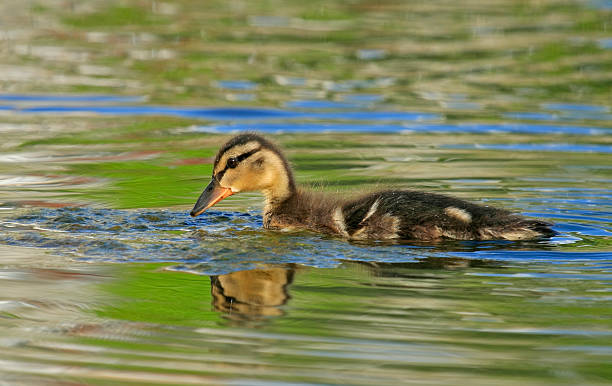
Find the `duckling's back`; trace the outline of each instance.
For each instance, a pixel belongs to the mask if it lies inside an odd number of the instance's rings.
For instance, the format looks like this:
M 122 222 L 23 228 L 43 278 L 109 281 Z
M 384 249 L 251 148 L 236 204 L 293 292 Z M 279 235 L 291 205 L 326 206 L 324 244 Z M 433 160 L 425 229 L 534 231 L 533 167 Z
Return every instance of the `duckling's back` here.
M 342 225 L 342 233 L 352 239 L 390 239 L 423 240 L 455 239 L 462 240 L 490 240 L 495 239 L 522 240 L 550 236 L 554 234 L 548 223 L 537 220 L 528 219 L 504 210 L 475 204 L 456 198 L 438 194 L 415 191 L 389 190 L 367 195 L 344 204 L 334 215 L 335 223 Z

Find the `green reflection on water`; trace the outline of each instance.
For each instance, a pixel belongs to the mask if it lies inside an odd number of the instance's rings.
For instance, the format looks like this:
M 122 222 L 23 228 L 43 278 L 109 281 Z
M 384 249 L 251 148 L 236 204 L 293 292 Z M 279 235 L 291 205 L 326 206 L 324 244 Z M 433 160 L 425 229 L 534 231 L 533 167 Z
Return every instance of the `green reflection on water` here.
M 151 13 L 149 9 L 143 7 L 129 6 L 120 6 L 112 5 L 99 11 L 77 16 L 66 16 L 61 20 L 66 24 L 71 26 L 83 28 L 118 27 L 128 27 L 137 25 L 143 27 L 169 23 L 167 19 Z
M 299 183 L 332 192 L 342 190 L 357 193 L 392 186 L 405 189 L 418 189 L 445 193 L 454 188 L 454 193 L 474 201 L 481 197 L 506 196 L 508 188 L 517 189 L 533 187 L 532 179 L 539 179 L 538 188 L 559 187 L 560 181 L 547 181 L 543 176 L 555 175 L 563 179 L 562 186 L 567 187 L 600 188 L 600 180 L 610 174 L 608 169 L 590 167 L 606 164 L 607 153 L 517 152 L 477 149 L 478 143 L 548 143 L 549 135 L 489 134 L 463 134 L 459 135 L 427 134 L 384 135 L 350 134 L 350 142 L 343 143 L 337 134 L 293 134 L 269 136 L 287 150 L 288 157 L 296 169 L 296 176 Z M 105 185 L 76 190 L 81 197 L 104 201 L 118 208 L 157 207 L 192 204 L 210 178 L 213 159 L 219 147 L 230 136 L 214 134 L 195 134 L 183 131 L 190 121 L 167 119 L 137 121 L 134 124 L 107 127 L 104 119 L 94 124 L 103 126 L 76 135 L 33 140 L 22 144 L 20 151 L 58 152 L 82 154 L 89 148 L 90 153 L 101 150 L 111 155 L 78 158 L 57 163 L 65 165 L 65 172 L 78 176 L 102 178 Z M 461 179 L 492 179 L 493 183 L 472 185 L 452 182 Z M 608 145 L 609 140 L 607 136 L 588 137 L 588 143 Z M 445 144 L 463 144 L 476 145 L 476 149 L 444 149 Z M 240 194 L 223 202 L 244 209 Z M 513 193 L 514 198 L 538 195 L 520 190 Z M 567 136 L 563 141 L 580 143 L 584 138 Z M 48 165 L 31 163 L 28 167 L 36 166 L 44 170 Z M 320 141 L 331 146 L 310 146 Z M 463 192 L 459 185 L 471 185 Z
M 164 265 L 158 264 L 129 264 L 121 272 L 118 278 L 111 283 L 103 285 L 103 291 L 118 297 L 118 303 L 96 312 L 98 316 L 130 321 L 186 326 L 206 326 L 219 321 L 219 316 L 210 309 L 211 300 L 210 281 L 207 276 L 191 275 L 163 270 Z
M 118 300 L 97 310 L 97 315 L 127 322 L 147 322 L 147 335 L 126 340 L 119 335 L 109 341 L 82 337 L 82 342 L 131 350 L 128 358 L 142 350 L 146 352 L 191 353 L 196 361 L 199 355 L 211 353 L 246 364 L 257 361 L 265 373 L 253 373 L 250 377 L 291 381 L 330 381 L 326 371 L 333 368 L 336 377 L 361 384 L 374 375 L 384 384 L 400 374 L 435 379 L 445 373 L 482 382 L 502 377 L 510 384 L 527 379 L 534 384 L 553 381 L 559 384 L 573 384 L 576 378 L 596 384 L 612 375 L 606 364 L 608 355 L 596 349 L 610 343 L 609 318 L 606 305 L 593 290 L 602 287 L 598 284 L 566 279 L 489 278 L 470 275 L 477 273 L 523 273 L 523 268 L 505 268 L 494 261 L 430 258 L 410 263 L 393 264 L 346 262 L 336 269 L 315 269 L 292 265 L 264 265 L 254 270 L 209 277 L 163 270 L 159 264 L 128 265 L 117 271 L 117 278 L 101 287 L 102 291 L 112 294 Z M 235 364 L 227 363 L 226 370 L 205 366 L 195 373 L 210 372 L 227 377 Z M 299 374 L 304 366 L 319 369 L 309 375 Z M 294 365 L 293 373 L 279 375 L 278 370 Z M 358 380 L 353 372 L 358 366 L 366 379 Z M 590 300 L 572 300 L 581 295 L 590 295 Z M 582 355 L 569 357 L 574 350 L 583 351 Z M 381 374 L 377 369 L 381 366 L 390 372 Z M 146 371 L 165 372 L 152 367 Z M 190 327 L 178 330 L 174 326 Z
M 296 87 L 305 91 L 322 93 L 324 98 L 333 98 L 354 90 L 365 89 L 383 94 L 384 100 L 419 109 L 439 110 L 438 103 L 458 94 L 466 95 L 471 102 L 482 103 L 489 113 L 536 106 L 543 99 L 608 104 L 610 99 L 611 51 L 596 44 L 597 39 L 605 37 L 610 23 L 609 11 L 593 6 L 593 2 L 544 1 L 537 4 L 510 0 L 453 5 L 445 3 L 428 3 L 385 1 L 375 6 L 359 3 L 286 1 L 280 9 L 265 2 L 215 1 L 204 6 L 192 0 L 127 5 L 122 2 L 89 0 L 79 6 L 7 4 L 13 15 L 4 22 L 10 28 L 23 25 L 25 20 L 33 30 L 52 28 L 61 39 L 47 36 L 25 41 L 34 45 L 57 44 L 70 48 L 78 48 L 89 54 L 88 64 L 111 67 L 112 71 L 93 76 L 125 80 L 106 85 L 102 82 L 25 82 L 24 88 L 45 91 L 76 91 L 91 90 L 150 95 L 152 102 L 170 104 L 233 105 L 246 103 L 209 86 L 220 79 L 247 79 L 258 84 L 255 100 L 248 104 L 271 105 L 285 102 L 290 91 L 277 75 L 311 81 Z M 11 65 L 32 64 L 46 70 L 68 74 L 78 73 L 70 59 L 48 61 L 28 50 L 2 60 Z M 368 59 L 358 53 L 363 50 L 379 50 L 383 56 Z M 333 87 L 355 80 L 366 82 L 349 88 Z M 392 84 L 376 84 L 376 79 L 394 77 Z M 421 98 L 428 93 L 441 98 Z

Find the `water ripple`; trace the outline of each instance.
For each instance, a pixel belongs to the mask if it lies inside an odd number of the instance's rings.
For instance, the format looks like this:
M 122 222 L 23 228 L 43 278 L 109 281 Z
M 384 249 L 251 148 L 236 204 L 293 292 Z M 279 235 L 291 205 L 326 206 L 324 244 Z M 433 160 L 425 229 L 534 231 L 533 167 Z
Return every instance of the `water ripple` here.
M 115 103 L 133 103 L 142 102 L 146 99 L 141 96 L 100 95 L 70 95 L 40 94 L 36 95 L 22 94 L 0 94 L 0 101 L 19 102 L 69 102 L 92 103 L 106 103 L 110 102 Z
M 0 243 L 21 246 L 51 248 L 57 253 L 71 256 L 78 260 L 122 262 L 175 262 L 180 264 L 175 268 L 193 272 L 213 274 L 248 268 L 260 263 L 297 263 L 318 267 L 336 267 L 342 260 L 384 262 L 388 263 L 411 262 L 430 257 L 458 258 L 521 262 L 567 262 L 588 261 L 598 266 L 608 264 L 611 259 L 610 253 L 585 251 L 573 252 L 558 250 L 559 245 L 580 241 L 580 237 L 572 237 L 569 233 L 585 234 L 593 236 L 609 236 L 612 232 L 587 224 L 559 223 L 554 228 L 565 233 L 550 240 L 518 243 L 502 241 L 484 242 L 449 242 L 432 245 L 428 244 L 349 243 L 343 240 L 306 232 L 287 233 L 262 230 L 262 218 L 258 214 L 235 212 L 208 212 L 195 219 L 182 212 L 166 210 L 127 210 L 79 208 L 54 208 L 34 210 L 0 222 Z
M 443 148 L 460 149 L 480 149 L 493 150 L 516 151 L 530 151 L 565 152 L 592 153 L 612 153 L 612 146 L 608 145 L 592 144 L 551 143 L 520 143 L 516 144 L 485 144 L 463 145 L 449 145 L 443 146 Z
M 286 122 L 280 123 L 272 122 L 258 123 L 242 124 L 196 126 L 192 130 L 196 132 L 211 132 L 220 133 L 241 131 L 247 129 L 265 133 L 318 133 L 351 132 L 402 133 L 414 132 L 435 133 L 503 133 L 552 134 L 597 135 L 604 135 L 612 133 L 612 129 L 593 127 L 507 123 L 494 124 L 466 123 L 455 124 L 447 123 L 429 123 L 375 124 L 319 122 Z M 436 119 L 435 115 L 405 112 L 349 112 L 339 113 L 310 113 L 309 118 L 326 119 L 343 119 L 381 121 L 423 121 Z
M 110 115 L 118 116 L 123 115 L 173 116 L 187 118 L 219 120 L 223 121 L 234 120 L 262 120 L 295 119 L 363 120 L 386 121 L 413 121 L 436 120 L 442 119 L 439 114 L 419 112 L 393 111 L 357 111 L 335 112 L 311 112 L 284 110 L 269 108 L 229 107 L 225 108 L 187 107 L 127 105 L 89 105 L 85 106 L 45 105 L 30 107 L 0 106 L 3 110 L 13 111 L 20 114 L 72 114 L 76 113 Z

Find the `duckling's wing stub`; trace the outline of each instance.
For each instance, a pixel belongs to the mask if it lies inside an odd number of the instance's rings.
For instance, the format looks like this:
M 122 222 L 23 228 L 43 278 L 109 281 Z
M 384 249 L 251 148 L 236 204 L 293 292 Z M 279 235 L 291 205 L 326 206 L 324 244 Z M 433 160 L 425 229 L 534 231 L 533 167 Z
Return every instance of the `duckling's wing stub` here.
M 352 238 L 382 239 L 393 238 L 416 240 L 456 239 L 465 240 L 488 240 L 495 239 L 522 240 L 553 236 L 555 232 L 550 229 L 551 224 L 539 220 L 529 219 L 513 214 L 505 210 L 475 204 L 453 197 L 438 194 L 415 191 L 384 191 L 368 195 L 346 203 L 342 209 L 345 232 Z
M 223 188 L 215 178 L 213 178 L 198 199 L 194 207 L 190 213 L 191 217 L 195 217 L 204 212 L 204 211 L 223 199 L 233 194 L 232 190 L 228 188 Z

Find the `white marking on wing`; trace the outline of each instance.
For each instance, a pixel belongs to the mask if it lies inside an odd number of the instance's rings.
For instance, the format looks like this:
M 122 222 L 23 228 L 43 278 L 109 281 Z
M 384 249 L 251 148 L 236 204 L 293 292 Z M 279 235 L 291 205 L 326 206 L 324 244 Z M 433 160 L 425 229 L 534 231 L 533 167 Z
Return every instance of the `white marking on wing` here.
M 375 213 L 378 207 L 379 203 L 379 199 L 377 199 L 372 205 L 366 215 L 361 222 L 362 223 L 364 222 Z
M 466 223 L 470 223 L 472 221 L 472 217 L 470 213 L 465 210 L 456 207 L 450 206 L 446 208 L 445 207 L 444 211 L 448 216 L 453 217 L 457 219 Z
M 333 214 L 332 219 L 337 231 L 344 236 L 347 237 L 349 236 L 348 232 L 347 232 L 344 218 L 341 207 L 337 207 Z

